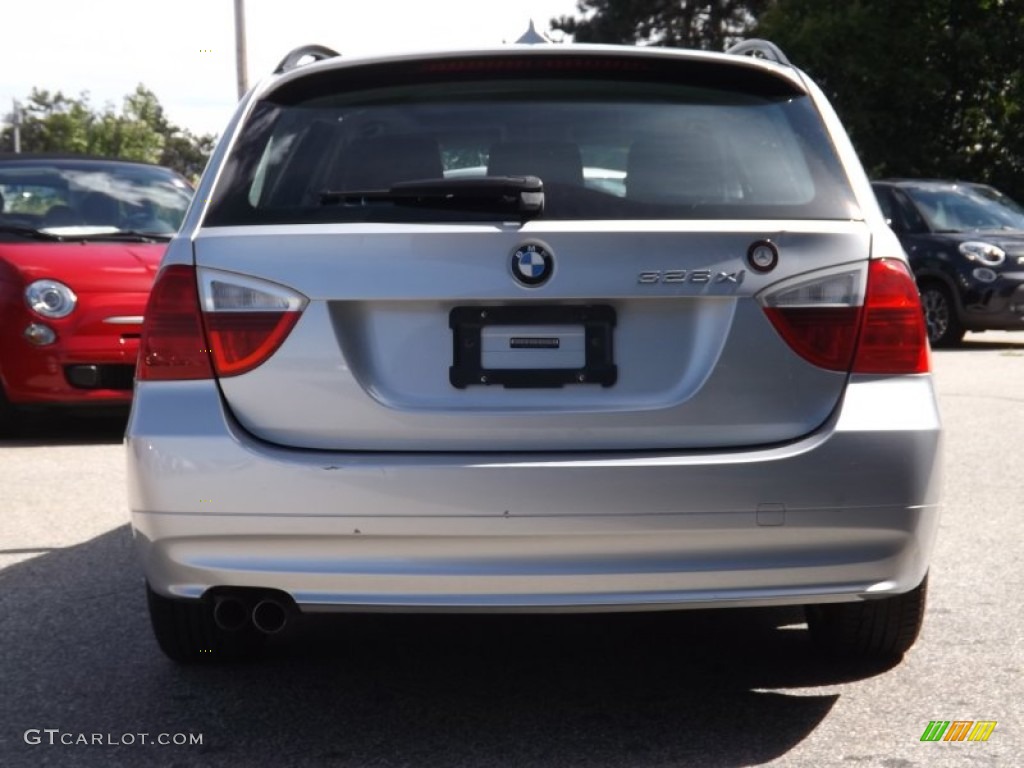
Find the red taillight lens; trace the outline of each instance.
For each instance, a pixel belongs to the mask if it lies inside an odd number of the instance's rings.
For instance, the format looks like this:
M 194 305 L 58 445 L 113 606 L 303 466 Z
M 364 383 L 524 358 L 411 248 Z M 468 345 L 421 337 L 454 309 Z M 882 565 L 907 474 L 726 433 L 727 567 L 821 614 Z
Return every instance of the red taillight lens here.
M 252 278 L 209 270 L 200 270 L 198 275 L 191 265 L 171 265 L 158 274 L 146 310 L 137 376 L 144 381 L 201 379 L 236 375 L 252 370 L 270 357 L 292 330 L 307 302 L 305 298 L 282 286 Z
M 769 289 L 758 297 L 766 314 L 778 332 L 794 351 L 813 364 L 830 370 L 877 374 L 927 373 L 931 367 L 923 316 L 915 282 L 905 263 L 894 258 L 868 261 L 865 268 L 834 270 L 790 280 Z
M 214 312 L 206 315 L 206 321 L 214 364 L 218 374 L 222 376 L 238 375 L 254 368 L 266 360 L 279 346 L 291 331 L 299 317 L 299 312 L 282 312 L 264 311 L 260 312 Z
M 855 344 L 860 312 L 860 307 L 794 308 L 776 308 L 766 307 L 765 312 L 779 333 L 794 351 L 813 364 L 831 370 L 848 371 Z
M 159 272 L 148 300 L 140 345 L 137 378 L 142 381 L 183 380 L 212 378 L 213 372 L 203 330 L 194 268 L 186 265 L 170 265 Z
M 931 369 L 925 325 L 918 292 L 914 279 L 904 262 L 894 259 L 881 259 L 870 262 L 862 328 L 852 371 L 859 373 L 898 374 L 926 373 Z
M 759 297 L 767 316 L 777 331 L 792 349 L 814 365 L 831 370 L 848 372 L 853 357 L 860 320 L 863 289 L 863 268 L 847 269 L 838 271 L 834 270 L 786 282 L 771 289 Z
M 307 303 L 305 297 L 282 285 L 237 274 L 201 269 L 199 278 L 204 320 L 215 370 L 218 376 L 227 377 L 242 374 L 262 364 L 275 352 L 294 327 Z

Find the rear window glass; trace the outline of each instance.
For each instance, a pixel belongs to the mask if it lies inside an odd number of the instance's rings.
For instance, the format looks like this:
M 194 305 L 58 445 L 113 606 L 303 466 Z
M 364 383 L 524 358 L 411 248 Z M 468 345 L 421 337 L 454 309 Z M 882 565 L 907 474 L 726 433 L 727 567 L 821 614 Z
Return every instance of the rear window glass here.
M 847 219 L 860 217 L 844 172 L 808 98 L 782 89 L 760 89 L 758 93 L 698 83 L 554 76 L 539 78 L 482 78 L 368 86 L 365 81 L 352 90 L 307 88 L 297 97 L 257 104 L 230 156 L 207 218 L 207 226 L 318 221 L 357 222 L 475 221 L 508 218 L 506 214 L 435 204 L 423 207 L 397 204 L 382 195 L 361 197 L 342 193 L 384 191 L 404 181 L 534 175 L 543 181 L 545 202 L 542 218 L 558 220 L 684 219 L 688 218 Z

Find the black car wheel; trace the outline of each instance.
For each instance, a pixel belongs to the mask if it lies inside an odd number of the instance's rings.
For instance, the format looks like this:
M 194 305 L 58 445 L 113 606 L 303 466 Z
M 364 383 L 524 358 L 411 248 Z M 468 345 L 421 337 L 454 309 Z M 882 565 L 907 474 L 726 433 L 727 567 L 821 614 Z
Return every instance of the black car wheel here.
M 950 291 L 944 286 L 937 283 L 930 283 L 923 286 L 920 291 L 921 301 L 924 313 L 928 337 L 933 347 L 954 346 L 960 342 L 965 332 L 957 314 L 956 306 Z
M 159 646 L 166 656 L 179 663 L 210 662 L 214 663 L 247 659 L 256 655 L 267 637 L 248 622 L 234 630 L 221 629 L 215 621 L 212 602 L 204 600 L 181 600 L 164 597 L 153 591 L 147 582 L 146 588 L 148 605 L 152 628 Z
M 863 602 L 813 605 L 807 606 L 805 610 L 809 631 L 816 646 L 830 656 L 854 660 L 882 661 L 897 660 L 914 644 L 922 627 L 926 603 L 927 575 L 919 586 L 907 593 Z

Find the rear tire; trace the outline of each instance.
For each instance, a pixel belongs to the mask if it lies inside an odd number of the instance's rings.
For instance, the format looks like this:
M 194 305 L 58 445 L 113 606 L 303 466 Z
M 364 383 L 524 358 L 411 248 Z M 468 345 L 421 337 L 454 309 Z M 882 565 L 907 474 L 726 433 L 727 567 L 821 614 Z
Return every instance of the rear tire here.
M 249 623 L 234 632 L 220 629 L 214 621 L 212 604 L 205 600 L 181 600 L 164 597 L 154 592 L 147 582 L 147 600 L 152 628 L 158 644 L 165 655 L 177 663 L 212 663 L 242 660 L 255 657 L 267 638 Z
M 925 319 L 928 338 L 933 347 L 955 347 L 963 338 L 965 331 L 957 313 L 957 306 L 949 289 L 939 283 L 931 282 L 921 287 L 920 296 Z
M 926 603 L 927 575 L 919 586 L 907 593 L 879 599 L 853 603 L 809 605 L 805 609 L 809 631 L 816 646 L 830 656 L 851 660 L 898 661 L 917 639 L 923 622 Z

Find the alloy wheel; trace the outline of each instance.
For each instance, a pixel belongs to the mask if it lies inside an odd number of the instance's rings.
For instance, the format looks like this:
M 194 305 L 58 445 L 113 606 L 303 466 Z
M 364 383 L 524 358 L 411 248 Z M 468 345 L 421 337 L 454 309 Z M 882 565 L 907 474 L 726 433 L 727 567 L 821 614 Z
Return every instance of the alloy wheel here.
M 949 330 L 951 309 L 949 300 L 942 290 L 933 286 L 922 291 L 921 298 L 929 340 L 934 343 L 942 340 Z

